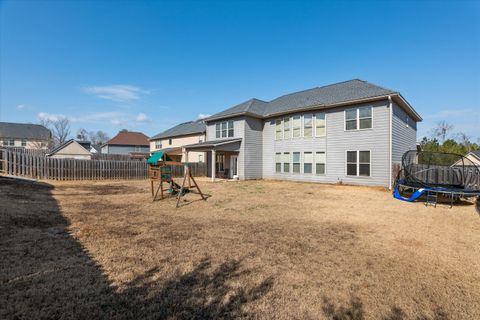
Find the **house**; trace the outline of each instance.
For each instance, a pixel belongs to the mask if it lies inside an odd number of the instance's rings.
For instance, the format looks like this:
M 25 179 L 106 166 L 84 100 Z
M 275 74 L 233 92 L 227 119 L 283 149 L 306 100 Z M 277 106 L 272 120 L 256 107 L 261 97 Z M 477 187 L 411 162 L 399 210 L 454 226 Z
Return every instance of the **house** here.
M 47 153 L 47 156 L 53 158 L 69 159 L 73 159 L 90 160 L 92 157 L 92 153 L 83 146 L 78 142 L 73 139 L 68 140 L 64 142 L 65 143 L 60 144 L 52 149 Z
M 42 125 L 34 124 L 18 123 L 0 122 L 0 140 L 3 146 L 14 147 L 21 147 L 29 149 L 47 149 L 52 137 L 51 131 Z
M 101 146 L 98 145 L 90 142 L 91 141 L 77 141 L 80 145 L 90 152 L 90 153 L 95 154 L 101 153 Z
M 189 162 L 202 162 L 206 161 L 205 152 L 196 152 L 194 151 L 190 152 L 187 159 L 183 146 L 198 143 L 204 142 L 205 138 L 206 126 L 203 120 L 196 120 L 198 121 L 193 121 L 182 123 L 154 136 L 150 138 L 150 152 L 161 151 L 168 153 L 168 155 L 176 161 Z
M 110 140 L 105 143 L 101 148 L 101 153 L 110 154 L 122 154 L 127 155 L 136 154 L 134 155 L 143 154 L 149 154 L 149 142 L 148 137 L 144 134 L 140 132 L 126 131 L 121 131 L 114 137 Z
M 455 166 L 461 165 L 470 166 L 474 165 L 480 168 L 480 150 L 475 150 L 470 152 L 464 157 L 469 161 L 464 161 L 463 159 L 459 160 L 455 163 L 452 165 Z
M 212 180 L 219 176 L 231 178 L 236 176 L 240 179 L 275 179 L 332 183 L 341 183 L 391 187 L 393 181 L 392 168 L 394 163 L 400 163 L 404 151 L 416 149 L 417 122 L 423 120 L 420 116 L 399 92 L 378 86 L 362 80 L 356 79 L 288 94 L 269 101 L 252 99 L 218 113 L 206 119 L 206 141 L 185 146 L 186 152 L 207 152 L 207 162 Z

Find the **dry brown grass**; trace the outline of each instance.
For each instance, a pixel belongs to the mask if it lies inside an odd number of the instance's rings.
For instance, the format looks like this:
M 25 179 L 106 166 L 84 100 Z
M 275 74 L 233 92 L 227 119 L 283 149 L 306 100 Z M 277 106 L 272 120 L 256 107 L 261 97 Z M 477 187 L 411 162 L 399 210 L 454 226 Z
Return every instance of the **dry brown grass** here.
M 130 319 L 151 318 L 180 319 L 186 318 L 351 319 L 480 319 L 480 219 L 472 205 L 430 208 L 420 203 L 409 204 L 394 200 L 388 191 L 376 188 L 267 181 L 228 182 L 213 183 L 199 179 L 203 191 L 213 196 L 206 201 L 187 202 L 175 211 L 173 198 L 152 203 L 147 181 L 83 182 L 58 182 L 51 186 L 0 182 L 0 318 L 105 318 Z M 195 195 L 189 194 L 187 200 L 196 200 Z

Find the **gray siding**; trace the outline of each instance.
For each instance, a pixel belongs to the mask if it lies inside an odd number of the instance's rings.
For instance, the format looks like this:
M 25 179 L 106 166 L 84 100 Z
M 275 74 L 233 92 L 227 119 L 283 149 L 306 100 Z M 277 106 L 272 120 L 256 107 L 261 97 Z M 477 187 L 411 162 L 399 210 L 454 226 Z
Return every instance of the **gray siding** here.
M 149 146 L 142 147 L 139 149 L 134 146 L 130 146 L 112 145 L 107 145 L 102 148 L 102 153 L 115 154 L 128 154 L 131 152 L 143 152 L 147 153 L 151 151 Z
M 263 177 L 262 173 L 263 169 L 262 165 L 263 143 L 262 137 L 263 137 L 263 120 L 247 117 L 245 119 L 244 140 L 241 142 L 244 147 L 244 168 L 246 168 L 244 171 L 244 179 L 259 179 Z
M 409 150 L 416 150 L 416 143 L 417 123 L 412 120 L 401 107 L 394 103 L 393 106 L 392 129 L 392 163 L 401 163 L 401 160 L 404 153 Z
M 281 140 L 275 140 L 275 118 L 269 119 L 264 122 L 263 141 L 263 178 L 279 179 L 333 183 L 341 183 L 383 186 L 388 186 L 389 174 L 389 117 L 388 100 L 374 103 L 324 110 L 326 114 L 326 137 L 296 138 Z M 303 171 L 303 152 L 311 152 L 326 151 L 326 172 L 325 176 L 312 174 L 275 173 L 275 152 L 296 152 L 302 152 L 301 166 Z M 346 150 L 371 150 L 371 177 L 351 177 L 346 175 Z M 344 131 L 344 110 L 361 106 L 372 106 L 373 128 L 366 130 Z

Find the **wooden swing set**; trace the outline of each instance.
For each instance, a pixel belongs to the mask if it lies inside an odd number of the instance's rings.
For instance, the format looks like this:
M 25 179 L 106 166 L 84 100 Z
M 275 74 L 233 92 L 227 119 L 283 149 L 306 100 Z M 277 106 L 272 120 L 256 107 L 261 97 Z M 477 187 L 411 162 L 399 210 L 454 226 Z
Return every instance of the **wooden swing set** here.
M 166 154 L 160 153 L 162 154 L 155 154 L 148 160 L 149 166 L 149 172 L 151 187 L 151 192 L 153 199 L 152 201 L 161 200 L 166 198 L 177 197 L 176 208 L 179 208 L 180 198 L 189 193 L 199 194 L 203 200 L 207 200 L 207 196 L 203 194 L 191 173 L 190 168 L 185 164 L 180 162 L 174 161 L 163 160 L 163 158 L 168 159 Z M 180 185 L 175 182 L 173 178 L 172 166 L 184 166 L 184 174 L 182 184 Z M 155 192 L 154 182 L 159 182 Z M 168 186 L 168 188 L 163 187 L 165 182 Z M 159 192 L 160 194 L 160 198 L 158 198 Z

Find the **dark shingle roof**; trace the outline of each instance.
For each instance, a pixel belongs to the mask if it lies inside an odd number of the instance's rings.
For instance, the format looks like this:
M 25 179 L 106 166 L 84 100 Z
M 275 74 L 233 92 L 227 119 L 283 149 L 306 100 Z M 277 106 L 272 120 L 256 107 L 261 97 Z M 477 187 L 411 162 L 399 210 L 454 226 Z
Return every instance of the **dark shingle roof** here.
M 196 120 L 198 121 L 193 121 L 182 123 L 173 127 L 154 136 L 149 139 L 151 140 L 172 137 L 200 133 L 204 133 L 206 130 L 206 126 L 203 120 Z
M 28 139 L 32 139 L 47 140 L 51 138 L 51 134 L 50 130 L 45 127 L 41 125 L 36 124 L 14 123 L 4 122 L 0 122 L 0 137 L 13 138 Z
M 248 113 L 260 117 L 268 117 L 274 115 L 293 111 L 311 107 L 328 107 L 335 104 L 358 100 L 385 96 L 399 93 L 395 91 L 375 85 L 363 80 L 355 79 L 347 81 L 297 92 L 281 96 L 268 102 L 263 101 L 256 99 L 252 99 L 213 115 L 205 120 L 207 121 L 228 116 L 233 116 Z
M 480 150 L 475 150 L 470 152 L 473 154 L 480 159 Z

